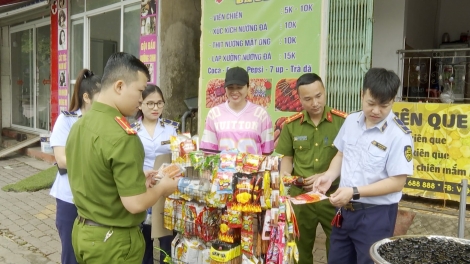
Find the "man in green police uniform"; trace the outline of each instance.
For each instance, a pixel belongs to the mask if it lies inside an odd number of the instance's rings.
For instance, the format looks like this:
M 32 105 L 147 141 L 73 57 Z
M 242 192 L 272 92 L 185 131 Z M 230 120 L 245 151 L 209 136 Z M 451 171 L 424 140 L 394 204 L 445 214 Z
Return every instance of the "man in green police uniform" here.
M 102 88 L 98 101 L 94 102 L 91 110 L 75 123 L 71 130 L 66 143 L 66 153 L 69 179 L 74 199 L 79 215 L 75 221 L 72 233 L 72 243 L 78 263 L 142 263 L 144 251 L 144 240 L 139 226 L 145 218 L 147 208 L 151 207 L 161 197 L 170 195 L 177 187 L 178 180 L 165 177 L 153 188 L 146 188 L 146 176 L 143 171 L 144 153 L 143 147 L 139 138 L 123 116 L 131 116 L 136 112 L 142 99 L 141 93 L 145 89 L 149 75 L 147 67 L 139 60 L 130 54 L 116 53 L 111 56 L 106 65 L 102 79 Z
M 333 142 L 344 121 L 346 114 L 326 106 L 326 93 L 321 78 L 313 73 L 308 73 L 299 77 L 296 86 L 300 101 L 304 110 L 288 118 L 284 123 L 275 152 L 284 155 L 281 161 L 280 175 L 291 175 L 304 177 L 303 188 L 292 186 L 289 191 L 290 196 L 296 196 L 302 193 L 312 190 L 313 182 L 319 175 L 327 170 L 331 161 L 337 152 Z M 327 199 L 313 204 L 294 205 L 294 209 L 298 222 L 300 238 L 297 242 L 300 264 L 313 264 L 313 246 L 315 241 L 317 224 L 320 223 L 326 235 L 326 247 L 328 253 L 329 243 L 329 237 L 332 229 L 331 222 L 336 212 L 334 208 Z M 331 192 L 338 187 L 339 179 L 332 184 Z

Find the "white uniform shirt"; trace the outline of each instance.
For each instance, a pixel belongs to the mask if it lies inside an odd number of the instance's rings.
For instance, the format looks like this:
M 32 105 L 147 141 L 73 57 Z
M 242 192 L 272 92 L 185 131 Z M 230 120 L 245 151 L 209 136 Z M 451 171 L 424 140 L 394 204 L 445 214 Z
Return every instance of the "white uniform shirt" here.
M 54 126 L 50 139 L 50 143 L 51 147 L 62 146 L 60 147 L 65 147 L 68 136 L 72 126 L 78 119 L 81 114 L 80 109 L 75 112 L 76 116 L 67 116 L 62 113 L 59 115 Z M 49 194 L 56 198 L 69 203 L 73 203 L 73 198 L 67 174 L 61 175 L 58 172 L 54 183 Z
M 392 112 L 381 122 L 373 127 L 366 129 L 365 118 L 362 111 L 356 113 L 350 114 L 341 128 L 339 133 L 333 143 L 343 154 L 341 173 L 340 187 L 356 187 L 368 185 L 390 177 L 401 175 L 413 175 L 413 161 L 412 157 L 413 147 L 411 132 Z M 380 196 L 359 198 L 358 202 L 374 204 L 391 204 L 398 203 L 402 195 L 402 191 Z
M 164 124 L 160 118 L 157 123 L 155 128 L 153 137 L 149 135 L 149 134 L 141 122 L 134 128 L 138 133 L 143 145 L 145 153 L 144 164 L 143 171 L 153 169 L 154 165 L 155 159 L 158 155 L 170 153 L 170 136 L 177 136 L 176 128 L 169 124 Z

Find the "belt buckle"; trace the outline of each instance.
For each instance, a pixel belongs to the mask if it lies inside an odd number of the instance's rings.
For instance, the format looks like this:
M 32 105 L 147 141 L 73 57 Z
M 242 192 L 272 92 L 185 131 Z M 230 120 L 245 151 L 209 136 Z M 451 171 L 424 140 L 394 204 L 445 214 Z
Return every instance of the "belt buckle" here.
M 346 204 L 344 207 L 343 205 L 344 209 L 351 211 L 355 211 L 355 210 L 352 203 L 350 203 Z

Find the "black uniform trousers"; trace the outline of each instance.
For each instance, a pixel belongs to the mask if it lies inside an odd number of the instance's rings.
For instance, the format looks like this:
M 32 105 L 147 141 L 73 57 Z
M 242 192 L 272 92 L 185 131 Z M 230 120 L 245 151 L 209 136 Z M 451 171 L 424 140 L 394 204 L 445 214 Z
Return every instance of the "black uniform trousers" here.
M 78 215 L 77 210 L 75 204 L 69 203 L 56 198 L 57 207 L 56 208 L 56 225 L 59 235 L 61 242 L 62 249 L 61 258 L 61 264 L 76 264 L 78 263 L 76 259 L 72 245 L 72 231 L 74 222 Z
M 369 251 L 372 244 L 382 239 L 393 236 L 398 210 L 398 203 L 388 205 L 379 205 L 372 207 L 354 211 L 341 209 L 343 220 L 340 228 L 333 226 L 332 232 L 330 238 L 330 245 L 328 261 L 329 264 L 373 264 Z

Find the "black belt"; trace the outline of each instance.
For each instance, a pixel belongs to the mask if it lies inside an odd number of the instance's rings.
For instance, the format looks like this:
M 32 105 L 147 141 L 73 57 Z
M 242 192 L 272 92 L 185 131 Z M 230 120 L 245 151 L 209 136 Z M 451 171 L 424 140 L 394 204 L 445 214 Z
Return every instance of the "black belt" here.
M 355 211 L 369 208 L 377 206 L 376 204 L 371 204 L 355 202 L 350 202 L 341 208 L 351 211 Z
M 80 216 L 78 216 L 77 219 L 79 223 L 82 223 L 86 225 L 92 226 L 105 227 L 109 227 L 95 222 L 89 219 L 86 219 Z
M 55 164 L 57 167 L 60 175 L 64 175 L 67 174 L 67 169 L 60 168 L 58 164 L 56 162 Z

